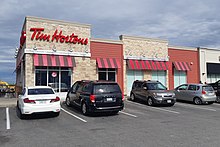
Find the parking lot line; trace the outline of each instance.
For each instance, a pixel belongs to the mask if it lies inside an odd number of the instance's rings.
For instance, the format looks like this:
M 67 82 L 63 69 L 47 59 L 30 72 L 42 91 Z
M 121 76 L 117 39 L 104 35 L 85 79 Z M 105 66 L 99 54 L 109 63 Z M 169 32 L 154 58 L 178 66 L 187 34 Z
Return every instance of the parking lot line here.
M 81 120 L 81 121 L 86 123 L 87 121 L 73 114 L 62 108 L 61 109 L 61 110 L 74 117 L 80 120 Z
M 193 105 L 180 103 L 175 103 L 175 105 L 185 106 L 188 107 L 200 109 L 211 111 L 217 111 L 214 109 L 208 108 L 206 107 Z
M 154 109 L 162 111 L 170 112 L 171 113 L 180 114 L 180 112 L 169 110 L 161 108 L 156 107 L 152 107 L 148 106 L 144 108 Z M 137 103 L 129 101 L 125 101 L 129 103 L 130 103 L 144 107 L 143 106 L 145 105 Z
M 137 116 L 132 114 L 121 111 L 118 111 L 121 113 L 129 116 L 134 117 L 136 118 Z
M 9 112 L 9 108 L 7 106 L 6 111 L 6 129 L 10 129 L 10 121 Z

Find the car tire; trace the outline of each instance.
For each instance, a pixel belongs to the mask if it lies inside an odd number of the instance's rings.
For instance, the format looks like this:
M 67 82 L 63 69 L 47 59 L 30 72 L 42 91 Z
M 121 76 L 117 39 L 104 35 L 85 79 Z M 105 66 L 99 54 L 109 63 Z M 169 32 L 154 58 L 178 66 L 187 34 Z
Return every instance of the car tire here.
M 217 96 L 216 101 L 218 103 L 220 103 L 220 96 Z
M 72 106 L 71 105 L 70 98 L 68 97 L 66 97 L 66 101 L 65 102 L 68 107 Z
M 84 102 L 82 102 L 81 109 L 81 110 L 83 114 L 84 115 L 88 115 L 89 113 L 88 107 L 86 103 Z
M 25 119 L 26 118 L 24 113 L 23 115 L 20 108 L 19 109 L 18 101 L 17 104 L 18 116 L 20 119 Z
M 136 99 L 134 94 L 131 94 L 130 99 L 131 101 L 135 101 Z
M 112 114 L 114 115 L 116 115 L 120 112 L 118 111 L 113 111 Z
M 193 101 L 195 103 L 193 104 L 200 105 L 202 104 L 202 101 L 199 97 L 195 97 Z
M 147 105 L 149 106 L 153 106 L 154 104 L 153 99 L 151 97 L 147 99 Z
M 57 117 L 60 115 L 60 112 L 54 112 L 54 116 Z
M 175 106 L 173 105 L 176 103 L 171 103 L 173 104 L 168 104 L 169 107 Z

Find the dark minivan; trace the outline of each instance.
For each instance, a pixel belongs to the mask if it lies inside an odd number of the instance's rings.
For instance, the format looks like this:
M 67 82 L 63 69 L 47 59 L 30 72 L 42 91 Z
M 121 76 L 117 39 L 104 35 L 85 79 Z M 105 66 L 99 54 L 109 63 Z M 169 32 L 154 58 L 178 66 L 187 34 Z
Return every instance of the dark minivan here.
M 80 81 L 76 81 L 73 85 L 69 90 L 66 97 L 66 105 L 69 106 L 74 105 L 80 107 L 83 114 L 87 115 L 93 112 L 111 112 L 116 114 L 121 110 L 123 109 L 124 105 L 124 97 L 119 86 L 116 82 L 106 81 L 93 81 L 84 80 Z

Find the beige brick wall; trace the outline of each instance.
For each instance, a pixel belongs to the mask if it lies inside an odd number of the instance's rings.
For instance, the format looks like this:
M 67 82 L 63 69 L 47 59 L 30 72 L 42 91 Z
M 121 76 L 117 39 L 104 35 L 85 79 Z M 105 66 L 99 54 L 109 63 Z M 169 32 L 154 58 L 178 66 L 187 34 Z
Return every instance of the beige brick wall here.
M 168 56 L 168 41 L 165 40 L 155 39 L 146 38 L 142 37 L 126 36 L 122 35 L 124 36 L 120 36 L 121 41 L 122 39 L 123 45 L 123 52 L 124 56 L 136 57 L 140 58 L 142 57 L 151 58 L 166 59 Z M 126 73 L 127 71 L 126 60 L 124 60 L 124 93 L 127 94 L 127 78 Z M 152 72 L 147 70 L 143 72 L 144 74 L 143 80 L 151 80 L 152 74 Z M 168 84 L 168 73 L 166 78 Z M 167 84 L 166 86 L 168 86 Z
M 33 56 L 30 54 L 26 54 L 25 57 L 25 68 L 24 66 L 25 70 L 24 68 L 25 72 L 25 86 L 35 86 L 35 75 L 34 77 L 35 73 L 33 63 Z
M 90 42 L 89 40 L 87 45 L 76 44 L 70 43 L 65 43 L 56 42 L 56 40 L 52 41 L 35 40 L 31 40 L 31 36 L 33 33 L 33 31 L 30 31 L 30 28 L 44 28 L 44 30 L 42 33 L 49 35 L 51 39 L 52 37 L 57 28 L 58 32 L 59 33 L 62 29 L 62 35 L 67 36 L 67 35 L 71 35 L 73 33 L 79 37 L 80 38 L 88 38 L 90 41 L 91 35 L 91 30 L 90 25 L 79 24 L 70 22 L 67 22 L 55 20 L 50 20 L 41 18 L 27 17 L 26 20 L 26 29 L 25 27 L 26 33 L 26 48 L 31 49 L 35 47 L 37 47 L 37 49 L 46 50 L 51 50 L 55 46 L 58 52 L 59 51 L 67 51 L 71 48 L 72 49 L 76 52 L 86 52 L 84 51 L 90 52 Z
M 77 58 L 75 58 L 76 62 L 76 66 L 73 71 L 73 76 L 72 80 L 73 83 L 78 80 L 97 80 L 98 78 L 98 76 L 96 66 L 96 60 L 90 60 L 90 58 L 75 57 Z

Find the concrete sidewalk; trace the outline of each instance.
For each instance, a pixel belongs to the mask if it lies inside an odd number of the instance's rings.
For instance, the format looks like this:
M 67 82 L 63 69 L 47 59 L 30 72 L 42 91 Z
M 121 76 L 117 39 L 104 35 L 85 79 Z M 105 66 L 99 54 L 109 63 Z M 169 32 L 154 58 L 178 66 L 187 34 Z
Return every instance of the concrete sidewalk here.
M 17 98 L 0 98 L 0 107 L 12 107 L 16 106 L 17 100 Z

